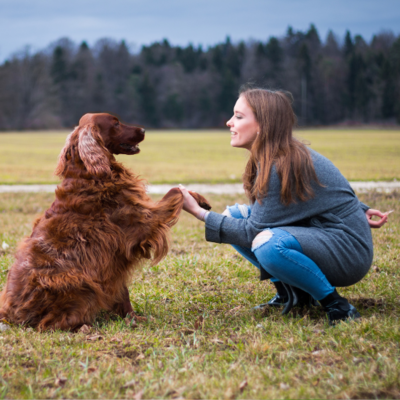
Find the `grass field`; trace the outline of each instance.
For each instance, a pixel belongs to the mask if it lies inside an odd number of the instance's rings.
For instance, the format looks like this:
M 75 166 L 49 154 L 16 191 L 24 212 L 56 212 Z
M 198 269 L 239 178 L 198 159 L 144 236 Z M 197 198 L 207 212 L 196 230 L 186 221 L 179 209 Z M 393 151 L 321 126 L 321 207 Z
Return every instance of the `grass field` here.
M 145 141 L 141 145 L 141 154 L 134 156 L 117 156 L 120 160 L 151 183 L 185 183 L 194 182 L 203 183 L 240 182 L 243 169 L 247 159 L 247 151 L 230 147 L 230 133 L 226 131 L 160 131 L 147 133 Z M 311 147 L 332 160 L 348 180 L 387 180 L 400 179 L 400 130 L 321 130 L 317 129 L 296 131 L 298 137 L 311 143 Z M 0 184 L 31 183 L 56 183 L 59 181 L 53 175 L 58 155 L 63 145 L 68 132 L 41 132 L 36 133 L 0 133 Z
M 359 310 L 364 318 L 358 323 L 343 323 L 330 328 L 320 308 L 305 313 L 298 310 L 283 318 L 275 308 L 264 314 L 251 312 L 252 307 L 272 297 L 273 291 L 269 284 L 259 282 L 257 270 L 239 256 L 228 246 L 205 242 L 203 224 L 184 214 L 173 230 L 170 254 L 156 267 L 145 266 L 136 276 L 130 288 L 130 297 L 136 311 L 148 318 L 133 330 L 123 320 L 111 315 L 100 315 L 90 333 L 38 333 L 29 329 L 14 327 L 0 333 L 0 398 L 208 398 L 212 399 L 321 398 L 400 398 L 400 272 L 400 192 L 388 194 L 372 193 L 361 195 L 360 199 L 371 206 L 384 210 L 395 209 L 387 226 L 374 232 L 375 254 L 373 268 L 359 284 L 340 290 Z M 5 242 L 11 246 L 0 253 L 0 288 L 4 285 L 7 271 L 11 266 L 17 243 L 31 232 L 32 219 L 47 208 L 54 198 L 52 194 L 1 194 L 0 199 L 0 243 Z M 216 211 L 221 212 L 227 204 L 246 201 L 242 196 L 208 196 Z M 55 141 L 53 134 L 48 138 Z

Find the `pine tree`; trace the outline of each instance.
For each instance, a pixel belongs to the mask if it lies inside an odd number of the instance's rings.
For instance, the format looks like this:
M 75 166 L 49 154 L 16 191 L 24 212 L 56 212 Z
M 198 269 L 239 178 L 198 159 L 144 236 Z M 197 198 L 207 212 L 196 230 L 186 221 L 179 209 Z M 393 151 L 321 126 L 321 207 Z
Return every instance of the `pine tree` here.
M 157 127 L 159 124 L 159 118 L 157 109 L 156 96 L 156 92 L 155 88 L 147 72 L 142 77 L 140 83 L 139 81 L 138 90 L 141 110 L 145 123 L 153 127 Z

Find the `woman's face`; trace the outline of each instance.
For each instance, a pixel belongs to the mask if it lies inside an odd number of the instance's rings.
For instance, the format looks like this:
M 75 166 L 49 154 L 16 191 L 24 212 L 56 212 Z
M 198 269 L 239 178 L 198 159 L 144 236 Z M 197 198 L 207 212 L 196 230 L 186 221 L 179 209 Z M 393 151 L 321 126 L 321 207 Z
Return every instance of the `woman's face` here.
M 237 101 L 234 107 L 234 114 L 232 118 L 227 122 L 227 126 L 230 128 L 231 136 L 231 146 L 233 147 L 244 148 L 250 150 L 253 143 L 257 136 L 257 132 L 259 132 L 259 125 L 252 110 L 248 104 L 244 96 L 240 96 Z

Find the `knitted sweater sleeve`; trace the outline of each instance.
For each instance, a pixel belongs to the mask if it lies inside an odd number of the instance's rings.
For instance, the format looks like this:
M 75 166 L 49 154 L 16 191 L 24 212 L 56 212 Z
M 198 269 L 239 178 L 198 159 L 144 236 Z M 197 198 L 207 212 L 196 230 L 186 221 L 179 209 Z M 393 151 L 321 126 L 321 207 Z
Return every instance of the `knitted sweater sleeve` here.
M 253 205 L 250 217 L 246 219 L 237 219 L 212 212 L 207 215 L 205 236 L 207 241 L 232 244 L 250 248 L 256 235 L 267 228 L 272 228 L 292 226 L 306 226 L 309 219 L 320 216 L 327 213 L 350 212 L 355 209 L 367 207 L 359 202 L 348 182 L 339 171 L 329 160 L 315 152 L 312 152 L 314 165 L 318 178 L 322 185 L 313 182 L 314 197 L 306 201 L 297 201 L 288 205 L 284 205 L 280 198 L 281 185 L 276 169 L 272 169 L 269 183 L 268 194 L 261 202 L 256 201 Z

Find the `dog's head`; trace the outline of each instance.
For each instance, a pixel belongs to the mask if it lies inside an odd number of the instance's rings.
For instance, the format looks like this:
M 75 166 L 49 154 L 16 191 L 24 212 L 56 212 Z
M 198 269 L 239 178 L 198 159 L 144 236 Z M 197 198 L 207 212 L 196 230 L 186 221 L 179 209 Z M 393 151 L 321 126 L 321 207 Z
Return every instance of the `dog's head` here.
M 85 168 L 89 174 L 99 176 L 107 176 L 111 175 L 111 162 L 113 159 L 113 154 L 123 154 L 132 155 L 140 152 L 139 143 L 144 140 L 145 130 L 140 127 L 130 126 L 120 123 L 117 117 L 104 113 L 98 114 L 86 114 L 79 120 L 79 125 L 67 138 L 66 143 L 60 154 L 58 164 L 55 171 L 56 175 L 65 176 L 66 169 L 69 162 L 76 164 L 81 160 Z

